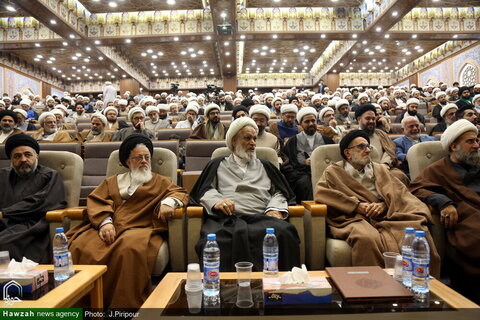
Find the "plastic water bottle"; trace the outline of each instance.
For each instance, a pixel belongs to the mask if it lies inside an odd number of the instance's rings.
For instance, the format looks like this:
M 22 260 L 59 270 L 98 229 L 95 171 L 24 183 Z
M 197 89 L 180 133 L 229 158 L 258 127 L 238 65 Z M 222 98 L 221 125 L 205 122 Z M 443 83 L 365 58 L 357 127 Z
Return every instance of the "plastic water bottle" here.
M 428 243 L 425 237 L 425 231 L 415 231 L 415 238 L 412 245 L 413 253 L 413 261 L 412 284 L 412 289 L 415 295 L 418 300 L 424 300 L 428 297 L 429 289 L 429 262 L 430 252 Z
M 405 228 L 405 234 L 402 242 L 401 249 L 403 269 L 402 274 L 402 282 L 405 287 L 410 288 L 412 284 L 412 271 L 413 267 L 412 262 L 412 245 L 415 238 L 415 232 L 414 228 L 408 227 L 410 228 Z
M 216 241 L 216 234 L 207 234 L 207 242 L 204 248 L 203 253 L 203 257 L 204 279 L 203 285 L 204 307 L 219 305 L 220 299 L 219 293 L 220 289 L 220 280 L 219 276 L 220 270 L 220 250 Z
M 68 243 L 67 238 L 62 227 L 58 227 L 60 228 L 56 228 L 56 232 L 53 241 L 53 246 L 54 268 L 54 277 L 55 281 L 61 282 L 67 280 L 70 274 L 69 266 L 68 249 Z
M 266 228 L 266 234 L 264 238 L 263 245 L 263 257 L 264 261 L 263 272 L 265 277 L 278 277 L 278 257 L 279 251 L 278 246 L 278 242 L 274 232 L 275 232 L 274 228 Z

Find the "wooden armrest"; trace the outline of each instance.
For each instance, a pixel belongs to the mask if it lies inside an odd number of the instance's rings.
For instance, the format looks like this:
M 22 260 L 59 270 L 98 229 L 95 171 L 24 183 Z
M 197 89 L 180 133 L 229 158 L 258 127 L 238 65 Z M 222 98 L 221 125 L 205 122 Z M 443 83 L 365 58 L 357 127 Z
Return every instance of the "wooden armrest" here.
M 182 174 L 186 171 L 184 169 L 177 169 L 177 174 Z
M 303 217 L 304 215 L 304 210 L 305 210 L 304 206 L 300 205 L 296 205 L 294 206 L 289 206 L 288 208 L 289 216 L 292 217 Z
M 191 206 L 187 207 L 187 217 L 190 218 L 202 218 L 203 216 L 203 207 L 199 206 Z
M 65 213 L 66 209 L 58 209 L 60 210 L 55 210 L 49 211 L 47 212 L 45 217 L 47 222 L 62 222 L 65 215 Z
M 84 206 L 80 207 L 77 207 L 69 208 L 65 210 L 65 216 L 73 220 L 82 220 L 85 215 L 87 215 L 87 207 L 82 207 Z
M 183 207 L 181 208 L 179 208 L 175 209 L 174 213 L 172 217 L 174 219 L 182 219 L 184 214 L 184 210 L 185 208 Z
M 309 210 L 311 215 L 314 216 L 326 216 L 327 214 L 327 205 L 323 204 L 317 203 L 314 201 L 302 201 L 302 205 L 308 210 Z

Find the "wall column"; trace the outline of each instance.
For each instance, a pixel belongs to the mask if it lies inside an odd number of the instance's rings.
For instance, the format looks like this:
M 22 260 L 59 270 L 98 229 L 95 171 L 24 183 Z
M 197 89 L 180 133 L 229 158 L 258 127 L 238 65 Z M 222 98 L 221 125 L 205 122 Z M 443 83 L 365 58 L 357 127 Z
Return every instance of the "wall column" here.
M 236 92 L 237 90 L 237 75 L 230 77 L 224 77 L 223 80 L 223 88 L 224 92 L 229 91 Z
M 335 73 L 328 73 L 326 76 L 326 84 L 329 89 L 333 91 L 335 91 L 338 87 L 339 89 L 340 79 L 339 74 Z
M 121 79 L 120 82 L 120 93 L 123 98 L 123 94 L 127 91 L 129 91 L 132 96 L 136 95 L 140 93 L 140 83 L 136 80 L 132 78 L 127 78 L 129 79 Z M 146 91 L 145 89 L 147 88 L 144 88 L 144 95 Z

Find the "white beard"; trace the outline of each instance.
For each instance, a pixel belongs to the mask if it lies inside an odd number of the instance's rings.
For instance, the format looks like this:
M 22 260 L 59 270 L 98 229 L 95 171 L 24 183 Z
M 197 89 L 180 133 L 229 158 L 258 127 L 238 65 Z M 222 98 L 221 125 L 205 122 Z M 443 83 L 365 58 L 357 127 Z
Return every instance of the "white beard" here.
M 132 184 L 139 184 L 143 185 L 144 184 L 150 182 L 153 177 L 150 166 L 149 168 L 145 168 L 131 169 L 130 173 L 132 181 Z
M 238 144 L 237 144 L 234 151 L 235 155 L 242 159 L 247 161 L 250 162 L 255 159 L 256 159 L 256 153 L 255 151 L 251 152 L 246 151 L 242 149 L 242 147 Z

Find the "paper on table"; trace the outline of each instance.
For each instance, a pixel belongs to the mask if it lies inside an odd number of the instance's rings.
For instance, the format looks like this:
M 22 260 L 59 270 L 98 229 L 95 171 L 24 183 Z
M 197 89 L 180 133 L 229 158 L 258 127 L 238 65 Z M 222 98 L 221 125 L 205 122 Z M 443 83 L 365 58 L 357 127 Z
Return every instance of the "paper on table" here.
M 18 262 L 14 259 L 11 260 L 5 272 L 10 274 L 19 275 L 25 274 L 29 271 L 36 267 L 39 264 L 35 262 L 24 257 L 23 257 L 22 261 Z
M 302 268 L 294 267 L 293 266 L 292 270 L 286 273 L 279 278 L 280 285 L 281 284 L 307 284 L 311 282 L 306 266 L 302 263 Z

